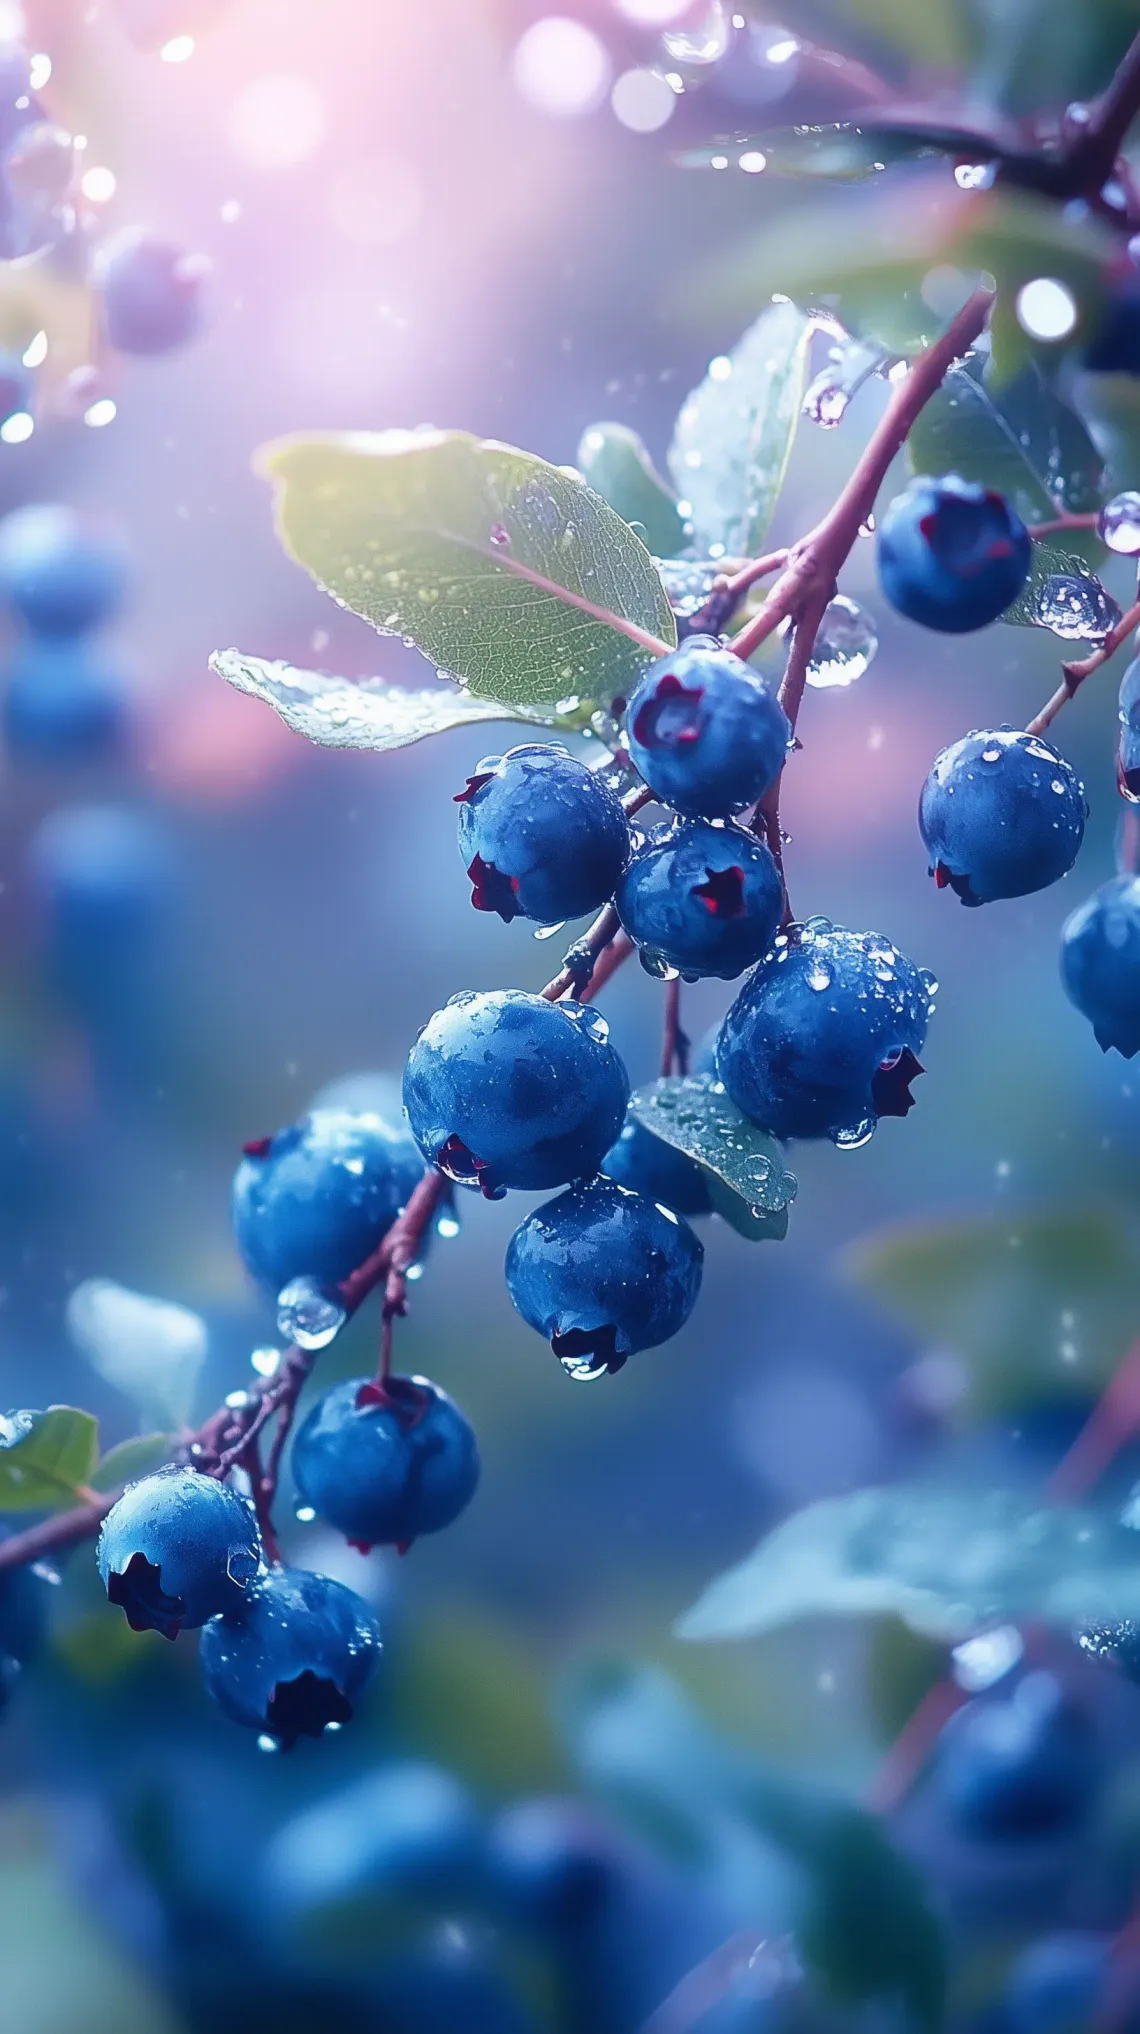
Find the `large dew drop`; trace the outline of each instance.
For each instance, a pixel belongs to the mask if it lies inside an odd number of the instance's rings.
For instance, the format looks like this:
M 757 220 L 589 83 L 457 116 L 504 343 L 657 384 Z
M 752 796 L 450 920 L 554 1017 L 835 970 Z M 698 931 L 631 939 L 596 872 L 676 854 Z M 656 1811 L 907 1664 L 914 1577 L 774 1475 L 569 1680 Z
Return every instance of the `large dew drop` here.
M 1037 597 L 1033 617 L 1037 625 L 1048 629 L 1064 640 L 1102 642 L 1122 617 L 1118 604 L 1094 575 L 1082 576 L 1059 574 L 1045 579 Z
M 862 676 L 878 650 L 878 634 L 871 616 L 858 603 L 843 595 L 836 595 L 825 609 L 807 671 L 807 683 L 818 690 L 849 686 Z
M 1107 547 L 1118 554 L 1130 556 L 1140 554 L 1140 492 L 1126 491 L 1114 497 L 1102 509 L 1098 524 L 1098 533 Z
M 283 1338 L 304 1350 L 321 1350 L 332 1342 L 347 1319 L 346 1309 L 335 1298 L 323 1291 L 311 1277 L 300 1277 L 289 1282 L 277 1296 L 277 1329 Z

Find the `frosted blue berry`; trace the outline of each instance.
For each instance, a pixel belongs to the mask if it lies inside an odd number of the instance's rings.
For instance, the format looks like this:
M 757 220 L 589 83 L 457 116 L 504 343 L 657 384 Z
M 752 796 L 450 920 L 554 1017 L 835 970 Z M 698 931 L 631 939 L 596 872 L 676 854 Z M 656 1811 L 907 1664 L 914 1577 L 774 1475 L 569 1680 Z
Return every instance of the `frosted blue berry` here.
M 497 913 L 506 923 L 519 916 L 553 925 L 594 911 L 611 898 L 630 851 L 629 825 L 619 796 L 598 775 L 557 746 L 525 745 L 482 763 L 459 795 L 459 851 L 472 885 L 472 902 L 477 910 Z
M 274 1136 L 249 1143 L 233 1179 L 232 1216 L 236 1243 L 249 1271 L 274 1296 L 295 1279 L 310 1278 L 321 1288 L 337 1285 L 364 1261 L 381 1242 L 424 1172 L 418 1151 L 404 1129 L 393 1129 L 376 1113 L 319 1108 Z
M 422 1535 L 450 1526 L 470 1501 L 478 1484 L 480 1468 L 475 1436 L 466 1418 L 447 1394 L 424 1378 L 392 1377 L 381 1387 L 362 1377 L 338 1382 L 317 1401 L 299 1430 L 291 1452 L 294 1481 L 301 1501 L 363 1551 L 380 1544 L 406 1548 Z
M 993 622 L 1014 602 L 1029 576 L 1032 543 L 1020 517 L 1003 496 L 952 474 L 936 478 L 919 476 L 890 505 L 879 526 L 877 542 L 879 576 L 885 594 L 897 611 L 926 627 L 949 633 L 973 631 Z
M 1123 875 L 1104 884 L 1064 922 L 1061 938 L 1061 970 L 1064 987 L 1071 1001 L 1093 1026 L 1094 1034 L 1103 1051 L 1114 1049 L 1130 1060 L 1140 1049 L 1140 877 Z
M 972 1834 L 1006 1839 L 1051 1834 L 1073 1827 L 1090 1805 L 1099 1770 L 1095 1737 L 1086 1714 L 1073 1704 L 1054 1675 L 1036 1670 L 1022 1677 L 1012 1689 L 975 1698 L 949 1720 L 939 1739 L 934 1773 L 939 1796 L 957 1823 Z
M 107 344 L 121 352 L 146 355 L 166 352 L 196 336 L 203 320 L 203 290 L 209 263 L 179 245 L 139 229 L 127 229 L 101 250 L 95 266 L 95 282 Z
M 652 968 L 671 967 L 688 978 L 715 977 L 733 980 L 766 952 L 779 926 L 783 907 L 783 884 L 768 846 L 738 825 L 695 820 L 661 828 L 636 850 L 617 888 L 616 905 L 623 926 Z
M 975 906 L 998 899 L 1023 896 L 1048 886 L 1070 871 L 1083 839 L 1086 811 L 1084 787 L 1070 764 L 1042 737 L 1008 729 L 973 732 L 942 752 L 935 761 L 921 793 L 919 817 L 921 834 L 930 854 L 931 872 L 940 887 L 950 886 L 966 905 Z
M 302 1736 L 320 1737 L 327 1727 L 346 1723 L 376 1670 L 381 1650 L 379 1627 L 371 1609 L 356 1592 L 321 1574 L 298 1568 L 273 1567 L 263 1575 L 238 1611 L 212 1618 L 201 1633 L 200 1658 L 205 1688 L 228 1717 L 289 1749 Z
M 110 1601 L 123 1609 L 133 1630 L 155 1629 L 170 1639 L 181 1629 L 200 1626 L 221 1611 L 238 1607 L 246 1598 L 259 1569 L 262 1554 L 253 1507 L 231 1487 L 192 1468 L 171 1466 L 130 1485 L 102 1521 L 96 1561 Z
M 750 666 L 709 637 L 690 637 L 681 648 L 656 661 L 643 676 L 627 705 L 626 726 L 631 756 L 643 779 L 663 802 L 684 816 L 714 818 L 737 814 L 760 799 L 782 770 L 792 737 L 791 726 L 768 684 Z
M 3 732 L 8 753 L 15 762 L 44 766 L 93 761 L 113 752 L 123 739 L 127 705 L 122 679 L 116 666 L 83 641 L 30 637 L 18 645 L 7 669 L 3 706 Z
M 60 504 L 34 504 L 11 511 L 0 523 L 0 598 L 11 607 L 19 619 L 38 636 L 69 637 L 84 633 L 108 621 L 123 605 L 130 579 L 130 555 L 121 538 L 83 520 L 74 510 Z

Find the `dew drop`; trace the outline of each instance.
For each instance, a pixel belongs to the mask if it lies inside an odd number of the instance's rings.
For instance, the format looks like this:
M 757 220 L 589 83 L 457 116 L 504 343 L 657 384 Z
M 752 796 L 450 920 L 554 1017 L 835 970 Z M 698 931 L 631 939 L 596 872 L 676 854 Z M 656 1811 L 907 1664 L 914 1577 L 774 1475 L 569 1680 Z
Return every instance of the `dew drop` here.
M 1039 591 L 1033 611 L 1033 621 L 1064 640 L 1101 642 L 1121 618 L 1121 609 L 1096 576 L 1058 574 L 1047 578 Z
M 1125 491 L 1112 498 L 1101 511 L 1097 531 L 1107 547 L 1118 554 L 1130 556 L 1140 554 L 1140 492 Z
M 878 635 L 872 618 L 858 603 L 843 595 L 836 595 L 826 607 L 806 675 L 808 685 L 818 689 L 846 687 L 861 677 L 875 656 L 878 646 Z
M 333 1341 L 347 1319 L 346 1311 L 336 1299 L 324 1292 L 313 1278 L 303 1277 L 290 1281 L 277 1296 L 277 1328 L 281 1336 L 304 1350 L 321 1350 Z

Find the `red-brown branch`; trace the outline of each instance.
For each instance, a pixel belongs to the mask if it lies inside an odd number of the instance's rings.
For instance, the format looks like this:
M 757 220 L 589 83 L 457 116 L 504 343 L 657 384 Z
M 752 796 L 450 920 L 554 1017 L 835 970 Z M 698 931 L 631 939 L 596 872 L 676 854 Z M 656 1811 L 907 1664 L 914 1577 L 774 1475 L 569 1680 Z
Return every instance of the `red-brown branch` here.
M 1063 682 L 1035 717 L 1027 723 L 1026 732 L 1031 735 L 1043 734 L 1084 682 L 1114 656 L 1134 630 L 1140 627 L 1140 601 L 1136 602 L 1121 618 L 1099 646 L 1084 659 L 1062 663 Z

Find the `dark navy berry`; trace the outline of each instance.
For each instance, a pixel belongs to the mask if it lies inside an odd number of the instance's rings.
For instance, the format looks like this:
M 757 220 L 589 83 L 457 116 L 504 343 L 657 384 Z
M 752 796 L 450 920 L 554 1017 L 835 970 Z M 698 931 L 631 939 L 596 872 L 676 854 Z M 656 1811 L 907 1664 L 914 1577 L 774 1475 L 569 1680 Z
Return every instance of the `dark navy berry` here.
M 690 979 L 709 976 L 732 980 L 765 954 L 779 926 L 783 907 L 783 884 L 769 847 L 738 825 L 693 820 L 662 827 L 636 850 L 617 888 L 616 904 L 623 927 L 637 945 L 651 973 L 673 968 Z
M 120 538 L 87 525 L 72 509 L 56 504 L 35 504 L 12 511 L 0 523 L 0 598 L 9 604 L 26 626 L 39 636 L 76 636 L 109 620 L 122 606 L 129 583 L 129 554 Z
M 1073 1931 L 1048 1935 L 1035 1942 L 1017 1956 L 1009 1970 L 1004 1993 L 1002 2026 L 1012 2034 L 1077 2034 L 1098 2024 L 1097 2010 L 1111 1965 L 1111 1942 L 1108 1936 Z
M 867 1141 L 881 1115 L 905 1115 L 914 1103 L 908 1085 L 922 1070 L 917 1057 L 923 1047 L 935 984 L 881 934 L 850 931 L 818 917 L 783 934 L 745 983 L 720 1028 L 715 1067 L 732 1101 L 752 1122 L 780 1138 L 829 1138 L 849 1148 Z
M 627 706 L 626 727 L 632 758 L 643 779 L 662 801 L 684 816 L 714 818 L 737 814 L 760 799 L 781 771 L 792 739 L 790 724 L 767 683 L 747 664 L 710 638 L 694 636 L 676 651 L 654 663 L 641 679 Z
M 598 1013 L 571 1000 L 555 1004 L 518 990 L 458 993 L 427 1022 L 408 1057 L 402 1094 L 411 1130 L 425 1158 L 456 1182 L 496 1199 L 508 1188 L 544 1189 L 592 1175 L 621 1127 L 630 1090 L 624 1065 L 608 1040 L 608 1026 Z
M 1118 787 L 1122 796 L 1131 803 L 1140 802 L 1140 657 L 1128 664 L 1120 685 L 1118 710 L 1120 727 L 1118 739 L 1117 772 Z
M 378 1624 L 367 1604 L 354 1591 L 323 1575 L 303 1569 L 273 1567 L 258 1581 L 239 1610 L 209 1620 L 199 1643 L 205 1688 L 230 1718 L 290 1748 L 302 1734 L 319 1738 L 327 1727 L 347 1722 L 376 1668 L 381 1649 Z
M 679 1214 L 693 1216 L 712 1213 L 712 1203 L 706 1171 L 696 1162 L 629 1116 L 618 1139 L 602 1161 L 601 1172 L 619 1184 L 665 1204 Z
M 455 801 L 459 806 L 459 849 L 472 886 L 472 902 L 477 910 L 497 913 L 507 923 L 519 915 L 543 923 L 561 923 L 597 909 L 612 897 L 630 850 L 629 826 L 620 798 L 598 775 L 557 746 L 525 745 L 481 763 Z
M 350 1787 L 300 1810 L 273 1838 L 266 1858 L 266 1877 L 273 1904 L 289 1917 L 375 1894 L 447 1897 L 457 1895 L 474 1877 L 479 1867 L 482 1835 L 479 1812 L 468 1791 L 452 1773 L 426 1761 L 402 1759 L 355 1781 Z
M 1140 282 L 1129 280 L 1114 289 L 1104 310 L 1096 333 L 1084 352 L 1083 364 L 1088 372 L 1140 376 Z
M 526 1924 L 559 1934 L 576 1930 L 598 1914 L 623 1866 L 620 1848 L 598 1814 L 575 1800 L 535 1798 L 514 1803 L 499 1815 L 490 1832 L 487 1849 L 491 1890 L 512 1916 Z
M 1114 1049 L 1130 1060 L 1140 1049 L 1140 877 L 1122 875 L 1104 884 L 1066 920 L 1061 933 L 1061 971 L 1063 984 L 1071 1001 L 1093 1026 L 1094 1034 L 1103 1051 Z
M 318 1109 L 272 1137 L 247 1144 L 232 1185 L 232 1219 L 237 1246 L 251 1274 L 273 1295 L 296 1278 L 311 1278 L 320 1288 L 336 1285 L 373 1253 L 410 1197 L 424 1172 L 417 1151 L 406 1131 L 392 1129 L 377 1114 Z
M 194 1469 L 171 1466 L 130 1485 L 103 1521 L 97 1549 L 98 1568 L 111 1602 L 123 1608 L 132 1630 L 154 1629 L 173 1639 L 181 1628 L 202 1626 L 219 1612 L 238 1608 L 245 1600 L 262 1562 L 258 1530 L 252 1507 L 229 1486 Z
M 181 246 L 138 229 L 128 229 L 101 250 L 96 264 L 95 279 L 101 303 L 105 336 L 110 347 L 131 354 L 159 354 L 181 345 L 198 333 L 203 317 L 203 288 L 209 265 L 201 256 L 191 254 Z
M 424 1378 L 392 1377 L 382 1386 L 360 1377 L 340 1382 L 318 1400 L 297 1434 L 292 1453 L 293 1476 L 300 1499 L 365 1552 L 376 1544 L 409 1546 L 422 1535 L 450 1525 L 470 1501 L 478 1484 L 480 1468 L 475 1436 L 466 1418 L 448 1395 Z
M 123 683 L 116 668 L 81 640 L 62 641 L 31 637 L 19 644 L 8 667 L 3 707 L 3 729 L 6 746 L 13 760 L 33 764 L 60 764 L 95 760 L 114 751 L 123 736 L 126 716 Z
M 703 1247 L 687 1223 L 668 1208 L 603 1177 L 572 1189 L 534 1211 L 516 1230 L 507 1251 L 506 1274 L 510 1297 L 523 1318 L 551 1343 L 552 1350 L 572 1377 L 586 1379 L 621 1369 L 630 1354 L 665 1342 L 684 1325 L 696 1301 L 701 1283 Z
M 1082 842 L 1086 813 L 1084 787 L 1070 764 L 1042 737 L 1008 729 L 970 733 L 937 756 L 922 791 L 919 812 L 920 831 L 931 857 L 931 872 L 940 887 L 950 886 L 967 906 L 977 906 L 997 899 L 1019 897 L 1047 887 L 1071 870 Z
M 948 474 L 939 478 L 919 476 L 890 504 L 878 531 L 878 569 L 884 594 L 901 614 L 927 627 L 952 634 L 976 630 L 996 620 L 1019 595 L 1029 575 L 1032 542 L 1021 519 L 1002 495 Z
M 978 1836 L 1014 1838 L 1058 1833 L 1073 1827 L 1089 1805 L 1099 1770 L 1095 1736 L 1086 1715 L 1071 1702 L 1054 1675 L 1036 1670 L 1022 1677 L 1011 1690 L 975 1698 L 949 1720 L 938 1742 L 935 1772 L 938 1795 L 961 1828 Z

